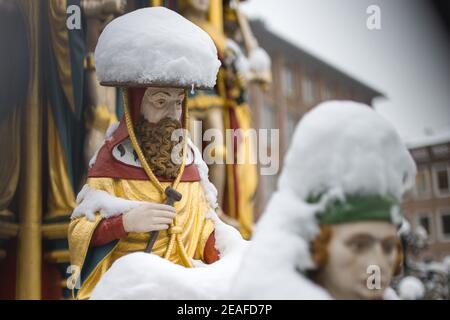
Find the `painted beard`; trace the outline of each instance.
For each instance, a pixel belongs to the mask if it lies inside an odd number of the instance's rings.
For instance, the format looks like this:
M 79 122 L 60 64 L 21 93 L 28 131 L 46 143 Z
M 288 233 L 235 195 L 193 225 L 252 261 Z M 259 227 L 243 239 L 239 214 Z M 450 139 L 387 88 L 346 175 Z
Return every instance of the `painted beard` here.
M 172 163 L 171 156 L 172 149 L 182 141 L 172 141 L 171 137 L 174 130 L 181 129 L 181 123 L 178 121 L 167 117 L 162 119 L 157 123 L 149 123 L 142 115 L 135 129 L 139 144 L 147 162 L 153 172 L 157 176 L 172 179 L 176 179 L 181 164 Z M 182 152 L 180 150 L 180 158 Z

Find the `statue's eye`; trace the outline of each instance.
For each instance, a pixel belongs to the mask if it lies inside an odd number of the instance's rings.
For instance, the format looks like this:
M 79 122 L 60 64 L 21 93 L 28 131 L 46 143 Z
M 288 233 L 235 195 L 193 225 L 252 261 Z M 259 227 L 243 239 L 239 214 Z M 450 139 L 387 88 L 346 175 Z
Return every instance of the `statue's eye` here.
M 356 237 L 347 242 L 348 247 L 354 252 L 357 253 L 362 253 L 368 250 L 372 247 L 374 243 L 374 239 L 370 237 Z
M 390 254 L 395 250 L 397 246 L 397 242 L 395 240 L 390 239 L 382 241 L 382 246 L 384 253 L 389 254 Z
M 157 105 L 161 106 L 165 104 L 165 100 L 164 99 L 160 99 L 156 101 Z

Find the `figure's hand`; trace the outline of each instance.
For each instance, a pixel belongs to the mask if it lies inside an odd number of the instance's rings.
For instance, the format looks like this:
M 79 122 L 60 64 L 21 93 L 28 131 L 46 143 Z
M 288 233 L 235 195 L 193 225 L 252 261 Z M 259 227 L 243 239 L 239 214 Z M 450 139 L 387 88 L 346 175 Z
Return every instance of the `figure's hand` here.
M 102 12 L 105 14 L 122 14 L 125 12 L 125 8 L 127 3 L 127 0 L 102 0 Z
M 174 207 L 163 204 L 149 203 L 135 208 L 129 211 L 123 215 L 123 225 L 126 232 L 148 232 L 155 231 L 164 230 L 168 229 L 174 218 L 176 213 Z

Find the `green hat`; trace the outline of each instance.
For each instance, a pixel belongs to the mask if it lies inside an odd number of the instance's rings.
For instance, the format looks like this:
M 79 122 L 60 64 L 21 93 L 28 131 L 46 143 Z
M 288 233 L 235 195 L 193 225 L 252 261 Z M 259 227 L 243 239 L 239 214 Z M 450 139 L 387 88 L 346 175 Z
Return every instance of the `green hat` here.
M 366 195 L 348 195 L 343 200 L 339 199 L 334 199 L 328 202 L 324 210 L 318 212 L 317 217 L 320 224 L 334 224 L 363 221 L 383 221 L 390 222 L 394 224 L 400 224 L 402 219 L 399 210 L 399 203 L 394 197 L 376 195 L 372 196 Z M 318 203 L 321 197 L 310 197 L 308 200 L 309 203 Z

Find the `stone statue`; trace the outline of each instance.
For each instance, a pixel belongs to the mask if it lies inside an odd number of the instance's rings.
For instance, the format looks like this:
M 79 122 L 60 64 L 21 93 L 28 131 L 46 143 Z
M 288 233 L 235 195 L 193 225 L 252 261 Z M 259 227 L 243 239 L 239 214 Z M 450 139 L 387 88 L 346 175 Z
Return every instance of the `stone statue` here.
M 215 224 L 213 219 L 217 205 L 215 198 L 217 192 L 208 179 L 208 171 L 200 153 L 188 138 L 185 130 L 187 126 L 186 89 L 194 85 L 207 88 L 212 86 L 220 64 L 214 51 L 214 46 L 209 36 L 178 14 L 163 7 L 155 7 L 136 10 L 112 21 L 104 31 L 95 51 L 98 77 L 102 85 L 124 88 L 124 116 L 118 125 L 110 130 L 104 144 L 93 159 L 86 184 L 79 194 L 69 229 L 69 243 L 72 265 L 79 267 L 80 272 L 77 276 L 81 285 L 78 292 L 78 299 L 88 299 L 97 283 L 116 260 L 132 252 L 145 251 L 186 267 L 193 267 L 193 258 L 211 264 L 219 259 L 219 253 L 215 247 Z M 175 64 L 182 57 L 187 59 L 182 69 Z M 179 42 L 177 37 L 184 37 L 187 41 Z M 167 25 L 177 26 L 170 30 Z M 207 46 L 198 46 L 198 41 Z M 136 58 L 129 60 L 130 55 Z
M 390 286 L 392 278 L 401 272 L 403 253 L 398 228 L 403 220 L 399 207 L 403 195 L 415 182 L 416 166 L 409 152 L 392 126 L 367 105 L 346 101 L 329 101 L 319 105 L 303 117 L 296 129 L 284 163 L 277 189 L 261 219 L 251 247 L 248 251 L 233 288 L 236 298 L 255 299 L 385 299 L 394 291 Z

